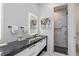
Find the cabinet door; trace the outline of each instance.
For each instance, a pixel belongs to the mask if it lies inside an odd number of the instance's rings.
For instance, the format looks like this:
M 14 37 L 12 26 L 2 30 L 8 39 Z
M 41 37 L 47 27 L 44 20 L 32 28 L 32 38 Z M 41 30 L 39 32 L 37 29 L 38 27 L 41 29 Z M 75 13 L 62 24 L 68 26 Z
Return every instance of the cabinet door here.
M 42 50 L 46 45 L 46 39 L 43 39 L 40 43 L 39 45 Z
M 46 46 L 46 39 L 44 39 L 35 44 L 34 51 L 32 55 L 33 56 L 35 56 L 39 54 L 42 49 Z
M 31 52 L 28 48 L 19 53 L 14 56 L 28 56 Z
M 34 46 L 31 50 L 33 52 L 28 56 L 35 56 L 39 54 L 42 49 L 46 46 L 46 39 L 44 39 L 35 44 L 35 48 Z
M 36 56 L 37 54 L 37 48 L 35 43 L 31 48 L 29 46 L 29 50 L 30 49 L 32 53 L 29 54 L 29 56 Z
M 44 39 L 42 40 L 36 44 L 36 49 L 38 53 L 46 46 L 46 39 Z

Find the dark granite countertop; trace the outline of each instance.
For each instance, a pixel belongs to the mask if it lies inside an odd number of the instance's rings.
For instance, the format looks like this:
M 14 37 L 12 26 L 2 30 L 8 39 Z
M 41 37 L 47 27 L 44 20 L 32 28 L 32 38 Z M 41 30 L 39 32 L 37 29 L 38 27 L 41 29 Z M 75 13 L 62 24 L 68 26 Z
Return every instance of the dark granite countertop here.
M 24 40 L 20 41 L 16 41 L 8 43 L 9 44 L 1 47 L 0 46 L 0 51 L 3 53 L 0 55 L 5 56 L 11 56 L 15 55 L 23 50 L 36 43 L 44 38 L 48 37 L 46 36 L 41 36 L 40 34 L 41 38 L 29 44 L 29 40 L 33 38 L 34 38 L 36 37 L 27 38 Z M 38 35 L 38 37 L 39 37 L 39 36 Z

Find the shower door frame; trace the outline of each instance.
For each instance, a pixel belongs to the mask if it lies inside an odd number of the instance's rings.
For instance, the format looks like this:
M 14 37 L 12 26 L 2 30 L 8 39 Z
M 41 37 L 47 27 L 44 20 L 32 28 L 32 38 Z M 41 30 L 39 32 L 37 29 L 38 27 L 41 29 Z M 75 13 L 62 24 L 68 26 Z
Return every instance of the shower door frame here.
M 68 55 L 72 56 L 76 56 L 76 4 L 70 3 L 68 5 L 67 3 L 68 9 Z M 62 6 L 60 5 L 55 6 L 54 8 L 58 6 Z M 61 4 L 64 5 L 66 4 Z M 54 11 L 53 10 L 53 12 L 54 12 Z M 53 26 L 54 26 L 54 25 L 53 24 Z M 53 46 L 54 48 L 54 45 Z
M 68 48 L 68 5 L 66 4 L 54 7 L 54 13 L 57 12 L 55 11 L 55 8 L 59 8 L 61 10 L 63 9 L 64 10 L 64 8 L 66 8 L 66 26 L 67 26 L 66 31 L 67 31 L 66 40 L 65 41 L 66 41 L 66 45 L 67 47 L 66 48 Z M 54 24 L 55 24 L 55 18 L 54 18 Z M 68 49 L 67 49 L 67 53 L 68 53 Z M 55 28 L 55 25 L 54 25 L 54 28 Z M 54 35 L 55 35 L 55 32 L 54 32 Z M 54 37 L 54 40 L 55 40 L 55 37 Z M 65 6 L 65 7 L 63 7 L 63 6 Z M 61 8 L 62 6 L 63 8 Z M 55 42 L 54 45 L 55 45 Z M 59 10 L 58 10 L 59 11 Z M 55 17 L 55 16 L 54 17 Z

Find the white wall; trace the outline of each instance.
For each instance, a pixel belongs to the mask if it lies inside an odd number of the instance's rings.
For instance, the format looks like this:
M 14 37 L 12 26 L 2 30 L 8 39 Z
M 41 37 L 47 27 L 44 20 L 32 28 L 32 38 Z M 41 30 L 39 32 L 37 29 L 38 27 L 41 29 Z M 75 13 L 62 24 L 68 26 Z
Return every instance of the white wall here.
M 2 4 L 0 2 L 0 41 L 1 39 L 1 28 L 2 22 L 1 24 L 2 19 L 1 21 L 2 18 L 1 16 L 2 14 Z
M 39 13 L 38 8 L 38 4 L 28 3 L 30 4 L 26 3 L 4 3 L 3 6 L 3 15 L 2 24 L 3 22 L 2 29 L 2 40 L 1 38 L 0 43 L 8 42 L 15 41 L 17 39 L 17 35 L 12 35 L 9 30 L 8 26 L 13 25 L 18 25 L 19 27 L 22 26 L 27 26 L 27 30 L 28 28 L 28 13 L 31 12 L 38 16 Z M 18 36 L 21 35 L 25 37 L 28 36 L 26 37 L 30 36 L 26 33 L 27 34 L 23 34 L 21 31 L 21 29 L 18 34 Z
M 76 55 L 76 4 L 68 4 L 68 54 L 71 55 Z

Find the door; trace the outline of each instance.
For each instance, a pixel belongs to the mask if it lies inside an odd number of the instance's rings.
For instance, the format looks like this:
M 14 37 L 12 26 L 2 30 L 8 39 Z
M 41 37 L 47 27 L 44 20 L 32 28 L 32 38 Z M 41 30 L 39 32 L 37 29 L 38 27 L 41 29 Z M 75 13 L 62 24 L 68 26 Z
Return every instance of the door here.
M 79 4 L 76 5 L 77 17 L 76 25 L 76 29 L 77 39 L 77 43 L 79 43 Z
M 68 32 L 67 25 L 67 9 L 64 8 L 60 9 L 56 11 L 55 12 L 54 16 L 55 14 L 55 26 L 54 24 L 55 28 L 55 37 L 54 35 L 55 39 L 55 42 L 54 40 L 55 46 L 63 47 L 67 47 L 68 46 L 67 43 L 68 45 L 67 41 L 68 43 L 67 39 L 68 41 L 67 36 L 67 30 Z

